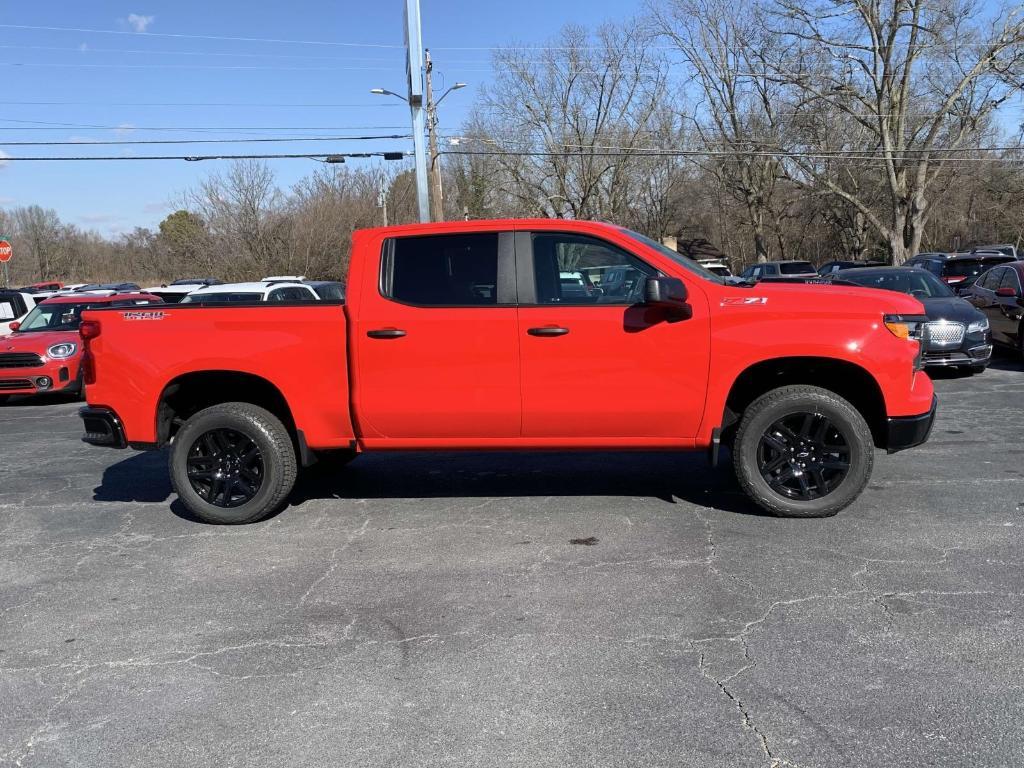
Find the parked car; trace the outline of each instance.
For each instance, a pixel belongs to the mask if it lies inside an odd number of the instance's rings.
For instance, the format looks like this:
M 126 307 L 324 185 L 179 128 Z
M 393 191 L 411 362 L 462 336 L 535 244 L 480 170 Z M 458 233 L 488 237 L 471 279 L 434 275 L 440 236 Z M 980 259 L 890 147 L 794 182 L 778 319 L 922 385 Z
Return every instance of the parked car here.
M 1021 259 L 1022 254 L 1019 248 L 1013 244 L 998 244 L 996 245 L 982 245 L 972 249 L 972 253 L 999 253 L 1011 256 L 1015 259 Z
M 56 291 L 64 288 L 64 283 L 59 281 L 42 281 L 26 286 L 19 290 L 26 292 L 34 293 L 46 291 Z
M 181 299 L 181 304 L 200 303 L 237 303 L 318 301 L 319 297 L 312 287 L 301 283 L 285 282 L 260 282 L 256 283 L 229 283 L 198 288 Z
M 353 232 L 346 304 L 170 306 L 132 316 L 101 310 L 87 313 L 81 329 L 91 363 L 85 382 L 89 406 L 82 411 L 86 443 L 119 447 L 154 448 L 170 445 L 171 479 L 183 505 L 204 520 L 238 524 L 263 518 L 281 505 L 293 486 L 298 466 L 315 462 L 318 453 L 402 450 L 503 449 L 705 450 L 714 465 L 722 443 L 728 444 L 739 484 L 755 503 L 775 514 L 805 517 L 831 515 L 853 502 L 869 481 L 876 445 L 894 452 L 926 441 L 936 411 L 932 385 L 923 367 L 920 339 L 927 317 L 919 300 L 894 292 L 852 287 L 765 283 L 734 285 L 652 239 L 612 225 L 573 220 L 498 220 L 410 225 Z M 560 264 L 568 251 L 578 259 L 578 268 L 623 269 L 630 274 L 628 294 L 584 297 L 563 293 Z
M 345 284 L 335 281 L 329 281 L 307 280 L 304 284 L 312 288 L 321 300 L 328 301 L 345 301 Z
M 168 303 L 178 303 L 190 293 L 202 287 L 213 285 L 222 285 L 223 281 L 212 278 L 198 278 L 194 279 L 180 279 L 164 285 L 143 289 L 147 293 L 158 296 Z
M 975 277 L 995 265 L 1016 260 L 1012 257 L 1002 254 L 954 254 L 944 258 L 924 257 L 915 257 L 906 262 L 904 266 L 921 268 L 930 272 L 947 284 L 955 287 Z
M 78 294 L 85 293 L 95 294 L 93 293 L 130 292 L 137 292 L 141 290 L 137 284 L 128 282 L 122 282 L 118 283 L 94 283 L 81 285 L 71 289 L 66 287 L 60 293 L 71 292 Z
M 922 302 L 929 320 L 924 340 L 924 363 L 926 367 L 958 367 L 975 373 L 983 371 L 990 362 L 992 351 L 990 324 L 985 315 L 964 299 L 957 297 L 951 289 L 928 271 L 912 267 L 885 267 L 844 269 L 830 276 L 832 280 L 847 282 L 867 287 L 895 291 L 911 295 Z
M 790 278 L 809 277 L 817 277 L 818 273 L 809 261 L 786 260 L 757 263 L 750 265 L 740 273 L 740 277 L 756 280 L 772 279 L 774 277 Z
M 710 260 L 699 260 L 698 263 L 707 270 L 717 275 L 724 277 L 732 276 L 732 273 L 728 265 L 722 261 L 715 259 Z
M 885 262 L 870 260 L 834 260 L 825 263 L 817 269 L 817 274 L 822 276 L 834 273 L 840 270 L 863 267 L 882 267 L 886 266 Z
M 991 326 L 992 339 L 993 343 L 1016 350 L 1020 354 L 1024 355 L 1024 278 L 1024 261 L 1015 260 L 1004 265 L 995 267 L 982 274 L 966 292 L 965 297 L 968 301 L 986 315 Z
M 12 333 L 10 326 L 23 320 L 28 313 L 41 300 L 33 293 L 24 289 L 18 290 L 0 290 L 0 338 Z
M 162 303 L 157 296 L 138 294 L 84 295 L 54 297 L 35 306 L 22 321 L 12 324 L 12 334 L 0 341 L 0 402 L 6 401 L 11 395 L 32 395 L 47 392 L 79 393 L 82 387 L 81 364 L 83 351 L 79 335 L 79 327 L 84 310 L 105 307 L 132 307 Z

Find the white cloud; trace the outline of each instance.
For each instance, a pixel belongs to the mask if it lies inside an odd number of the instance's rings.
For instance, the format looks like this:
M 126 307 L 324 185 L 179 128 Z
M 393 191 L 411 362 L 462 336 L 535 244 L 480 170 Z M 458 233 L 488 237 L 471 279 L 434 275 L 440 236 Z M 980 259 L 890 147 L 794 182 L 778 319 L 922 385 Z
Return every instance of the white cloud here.
M 0 206 L 4 206 L 13 204 L 15 202 L 15 198 L 11 197 L 0 196 Z
M 4 159 L 10 156 L 5 151 L 0 150 L 0 169 L 10 164 L 8 160 Z
M 114 129 L 114 133 L 118 135 L 123 135 L 132 133 L 135 129 L 134 125 L 130 123 L 121 123 Z
M 153 23 L 155 16 L 148 16 L 132 13 L 127 16 L 127 22 L 133 31 L 140 33 L 146 32 L 149 26 Z
M 143 210 L 147 213 L 163 213 L 170 210 L 174 207 L 173 204 L 167 201 L 161 201 L 157 202 L 151 202 L 144 205 Z

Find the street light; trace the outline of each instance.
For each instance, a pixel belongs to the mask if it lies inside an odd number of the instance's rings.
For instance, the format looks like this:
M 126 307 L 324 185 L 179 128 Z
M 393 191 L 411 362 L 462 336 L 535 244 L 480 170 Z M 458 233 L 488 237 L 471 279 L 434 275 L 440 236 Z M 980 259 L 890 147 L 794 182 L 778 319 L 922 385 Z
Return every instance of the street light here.
M 399 94 L 386 89 L 380 88 L 374 88 L 370 90 L 370 94 L 381 95 L 387 95 L 394 96 L 398 98 L 407 103 L 408 103 L 408 99 L 405 97 Z

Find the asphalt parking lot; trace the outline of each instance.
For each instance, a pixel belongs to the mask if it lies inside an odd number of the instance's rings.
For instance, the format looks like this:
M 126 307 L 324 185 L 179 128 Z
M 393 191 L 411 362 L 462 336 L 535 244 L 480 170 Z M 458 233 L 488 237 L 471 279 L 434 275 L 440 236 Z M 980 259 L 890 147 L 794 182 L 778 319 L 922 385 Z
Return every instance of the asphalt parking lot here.
M 981 377 L 939 377 L 940 415 L 927 446 L 890 457 L 879 454 L 870 488 L 853 507 L 827 520 L 782 520 L 760 515 L 740 495 L 727 468 L 708 470 L 703 457 L 658 454 L 416 455 L 365 456 L 334 476 L 319 474 L 301 482 L 290 508 L 260 525 L 232 528 L 198 524 L 172 498 L 163 455 L 94 449 L 81 443 L 75 403 L 8 404 L 0 413 L 0 762 L 21 766 L 242 765 L 359 766 L 725 766 L 1008 765 L 1024 760 L 1020 683 L 1024 667 L 1024 461 L 1024 366 L 1004 358 Z

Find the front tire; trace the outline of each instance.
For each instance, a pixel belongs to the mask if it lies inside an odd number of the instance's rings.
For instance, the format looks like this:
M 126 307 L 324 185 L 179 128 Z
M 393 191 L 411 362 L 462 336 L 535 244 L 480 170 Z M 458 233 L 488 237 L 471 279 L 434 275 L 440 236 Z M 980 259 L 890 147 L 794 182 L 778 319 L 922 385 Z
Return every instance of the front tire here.
M 297 473 L 295 452 L 290 435 L 280 420 L 267 410 L 248 403 L 225 403 L 202 410 L 191 417 L 175 435 L 169 460 L 172 484 L 182 503 L 197 517 L 206 522 L 218 524 L 240 524 L 256 522 L 275 512 L 282 504 L 294 485 Z
M 761 396 L 746 409 L 736 434 L 733 453 L 734 467 L 740 486 L 756 504 L 775 515 L 786 517 L 823 517 L 833 515 L 853 502 L 861 493 L 869 480 L 873 464 L 874 452 L 872 433 L 863 417 L 848 401 L 831 391 L 807 385 L 780 387 Z

